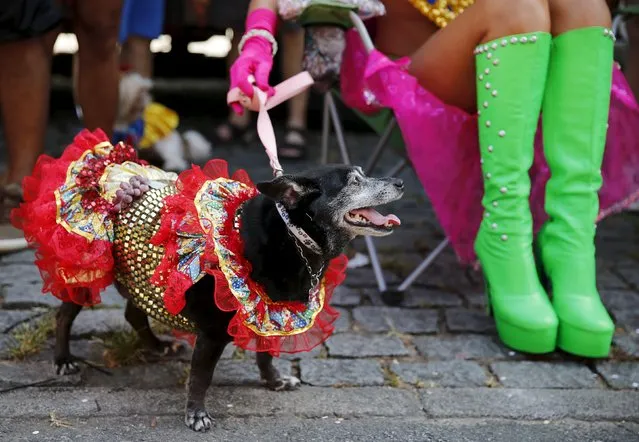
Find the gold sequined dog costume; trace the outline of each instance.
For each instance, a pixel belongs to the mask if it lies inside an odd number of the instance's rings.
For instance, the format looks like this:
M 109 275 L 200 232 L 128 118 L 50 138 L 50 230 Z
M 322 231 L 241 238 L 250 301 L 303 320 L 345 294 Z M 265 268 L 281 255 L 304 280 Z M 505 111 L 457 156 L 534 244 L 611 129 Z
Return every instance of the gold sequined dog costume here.
M 342 256 L 333 260 L 317 288 L 310 293 L 308 302 L 272 302 L 261 286 L 250 278 L 251 264 L 243 257 L 243 244 L 240 234 L 242 205 L 259 193 L 246 173 L 241 170 L 229 177 L 226 161 L 213 160 L 202 169 L 196 166 L 178 176 L 146 164 L 138 159 L 133 148 L 120 143 L 113 146 L 102 132 L 82 131 L 59 159 L 41 156 L 32 175 L 24 180 L 25 202 L 11 214 L 13 223 L 23 230 L 31 246 L 36 249 L 36 262 L 44 281 L 43 291 L 50 292 L 63 301 L 88 306 L 100 303 L 100 292 L 114 282 L 129 294 L 133 302 L 149 316 L 181 332 L 195 332 L 195 325 L 181 313 L 185 305 L 185 292 L 207 273 L 215 278 L 215 303 L 221 310 L 236 312 L 227 329 L 236 345 L 247 350 L 268 352 L 276 356 L 281 352 L 291 353 L 309 350 L 329 337 L 338 313 L 328 305 L 332 292 L 344 279 L 346 260 Z

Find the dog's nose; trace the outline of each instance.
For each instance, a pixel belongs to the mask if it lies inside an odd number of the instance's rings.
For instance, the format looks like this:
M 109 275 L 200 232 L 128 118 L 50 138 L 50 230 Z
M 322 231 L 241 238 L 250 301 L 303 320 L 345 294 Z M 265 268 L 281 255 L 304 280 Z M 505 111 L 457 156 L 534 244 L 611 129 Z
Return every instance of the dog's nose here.
M 393 185 L 400 190 L 403 190 L 404 188 L 404 184 L 403 180 L 395 178 L 392 180 Z

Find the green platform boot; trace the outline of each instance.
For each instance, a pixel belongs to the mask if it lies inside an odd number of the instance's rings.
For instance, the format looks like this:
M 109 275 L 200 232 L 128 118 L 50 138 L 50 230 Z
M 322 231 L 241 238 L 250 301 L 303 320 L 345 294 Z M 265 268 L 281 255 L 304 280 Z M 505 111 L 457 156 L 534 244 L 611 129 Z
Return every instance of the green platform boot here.
M 553 39 L 547 84 L 542 113 L 544 150 L 552 176 L 547 185 L 545 206 L 550 219 L 543 227 L 538 239 L 543 265 L 551 283 L 554 307 L 559 319 L 558 347 L 567 352 L 584 357 L 607 357 L 614 332 L 614 325 L 601 301 L 596 286 L 595 237 L 595 222 L 599 208 L 598 191 L 603 183 L 600 171 L 605 146 L 611 89 L 614 38 L 610 30 L 600 27 L 588 27 L 567 32 Z
M 479 136 L 484 187 L 483 207 L 484 215 L 475 243 L 475 248 L 485 275 L 489 300 L 499 336 L 508 347 L 528 353 L 545 353 L 555 351 L 558 321 L 548 297 L 540 283 L 532 250 L 532 218 L 529 205 L 530 183 L 528 172 L 534 157 L 534 140 L 545 87 L 551 40 L 550 33 L 538 32 L 506 37 L 480 45 L 476 48 L 477 90 L 479 118 Z

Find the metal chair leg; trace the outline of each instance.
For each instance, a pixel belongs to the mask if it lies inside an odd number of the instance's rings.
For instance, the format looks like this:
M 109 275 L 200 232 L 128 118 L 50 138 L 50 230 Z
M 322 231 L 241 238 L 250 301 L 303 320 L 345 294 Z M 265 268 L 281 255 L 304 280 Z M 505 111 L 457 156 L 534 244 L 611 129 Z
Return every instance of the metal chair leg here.
M 388 176 L 394 177 L 399 175 L 404 168 L 408 165 L 408 160 L 405 158 L 400 160 L 385 174 Z
M 400 292 L 406 291 L 423 272 L 424 272 L 446 247 L 449 243 L 449 239 L 446 238 L 440 242 L 440 243 L 422 262 L 400 285 L 397 290 Z
M 372 153 L 369 161 L 364 170 L 367 174 L 371 173 L 376 165 L 394 130 L 397 124 L 395 117 L 393 117 L 385 129 L 380 138 Z
M 380 292 L 384 292 L 387 290 L 387 286 L 378 257 L 376 248 L 374 244 L 373 239 L 369 236 L 364 236 L 365 241 L 374 273 L 378 288 Z
M 344 164 L 351 165 L 350 156 L 346 144 L 342 126 L 339 117 L 333 96 L 329 94 L 327 95 L 328 103 L 328 107 L 330 112 L 332 123 L 334 128 L 341 154 L 342 160 Z

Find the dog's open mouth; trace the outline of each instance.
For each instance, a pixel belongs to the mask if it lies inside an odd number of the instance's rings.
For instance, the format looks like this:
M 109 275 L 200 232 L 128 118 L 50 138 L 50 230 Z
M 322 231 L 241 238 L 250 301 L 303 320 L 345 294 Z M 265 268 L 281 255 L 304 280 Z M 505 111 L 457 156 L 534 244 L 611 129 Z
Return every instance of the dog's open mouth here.
M 344 218 L 347 223 L 355 226 L 371 228 L 377 230 L 388 231 L 392 230 L 393 227 L 401 224 L 400 220 L 395 214 L 383 215 L 373 208 L 371 207 L 367 207 L 349 211 Z

